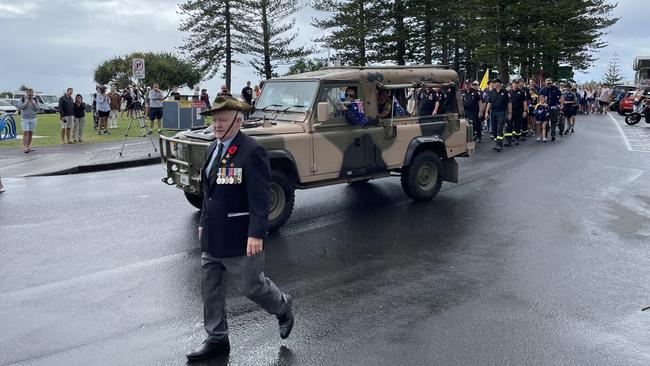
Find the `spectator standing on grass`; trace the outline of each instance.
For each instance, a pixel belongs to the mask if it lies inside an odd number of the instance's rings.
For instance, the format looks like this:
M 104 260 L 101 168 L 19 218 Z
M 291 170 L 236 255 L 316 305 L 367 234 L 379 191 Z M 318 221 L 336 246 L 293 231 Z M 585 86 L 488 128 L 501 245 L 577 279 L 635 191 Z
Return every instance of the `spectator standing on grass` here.
M 61 143 L 66 145 L 66 136 L 67 138 L 67 143 L 72 145 L 71 136 L 71 129 L 73 124 L 74 116 L 74 110 L 73 106 L 74 102 L 72 98 L 73 88 L 68 88 L 65 94 L 59 98 L 58 106 L 58 110 L 60 115 L 61 125 Z
M 149 117 L 151 124 L 149 131 L 151 133 L 154 127 L 154 120 L 157 124 L 157 132 L 160 133 L 161 131 L 161 121 L 163 117 L 163 105 L 164 95 L 160 89 L 158 84 L 153 84 L 153 88 L 150 90 L 148 95 L 149 99 Z
M 78 143 L 83 142 L 82 138 L 83 134 L 83 130 L 85 123 L 85 114 L 86 106 L 81 95 L 77 94 L 75 97 L 74 110 L 74 121 L 73 125 L 72 134 L 73 142 Z
M 175 100 L 177 101 L 181 100 L 181 95 L 178 91 L 178 87 L 177 86 L 173 86 L 172 90 L 170 94 L 171 100 Z
M 211 108 L 211 104 L 209 98 L 209 96 L 207 92 L 207 89 L 202 89 L 201 91 L 200 100 L 204 102 L 204 107 L 205 109 L 209 109 Z
M 109 123 L 108 127 L 112 129 L 118 127 L 118 115 L 120 110 L 121 104 L 121 99 L 120 94 L 116 91 L 113 85 L 109 94 L 108 95 L 110 100 L 110 104 Z
M 107 129 L 107 123 L 111 108 L 110 102 L 110 98 L 108 94 L 106 94 L 106 86 L 100 86 L 99 93 L 96 98 L 96 103 L 99 122 L 98 120 L 99 128 L 98 135 L 105 134 L 111 134 Z
M 31 147 L 32 140 L 37 120 L 37 113 L 40 107 L 38 101 L 34 96 L 33 88 L 28 88 L 26 91 L 26 95 L 21 98 L 21 102 L 17 107 L 20 112 L 21 110 L 21 125 L 23 132 L 23 147 L 24 153 L 29 153 L 30 151 L 34 151 Z
M 126 111 L 127 118 L 131 118 L 131 113 L 133 109 L 133 98 L 131 94 L 131 89 L 129 88 L 125 90 L 124 90 L 121 96 L 121 100 L 124 104 L 124 109 L 122 110 L 120 118 L 123 118 L 124 112 Z

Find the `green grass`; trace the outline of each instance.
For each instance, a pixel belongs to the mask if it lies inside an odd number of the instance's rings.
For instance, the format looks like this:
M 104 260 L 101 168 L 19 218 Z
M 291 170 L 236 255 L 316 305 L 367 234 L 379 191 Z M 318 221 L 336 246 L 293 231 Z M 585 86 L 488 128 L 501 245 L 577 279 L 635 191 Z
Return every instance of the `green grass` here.
M 44 136 L 41 138 L 33 138 L 32 146 L 37 147 L 53 146 L 60 145 L 61 141 L 60 134 L 61 132 L 59 114 L 38 114 L 34 136 Z M 118 118 L 118 129 L 108 129 L 112 134 L 104 135 L 98 135 L 96 131 L 93 127 L 92 113 L 86 113 L 83 135 L 84 144 L 91 144 L 99 142 L 121 140 L 123 140 L 129 120 L 124 113 L 124 118 Z M 0 141 L 0 148 L 18 147 L 22 147 L 22 140 L 18 139 L 4 141 Z M 129 132 L 129 139 L 134 138 L 140 138 L 137 121 L 134 121 Z M 19 136 L 22 136 L 22 129 L 20 123 L 20 116 L 14 115 Z M 164 135 L 171 136 L 177 131 L 163 130 Z M 208 117 L 205 124 L 210 123 Z M 148 127 L 150 122 L 146 120 Z

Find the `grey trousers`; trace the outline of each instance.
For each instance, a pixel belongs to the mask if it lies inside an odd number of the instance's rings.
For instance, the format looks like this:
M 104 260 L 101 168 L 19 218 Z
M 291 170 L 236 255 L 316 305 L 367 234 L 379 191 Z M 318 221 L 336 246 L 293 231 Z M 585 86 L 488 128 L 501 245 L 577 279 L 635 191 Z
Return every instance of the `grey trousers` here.
M 226 301 L 226 289 L 225 285 L 226 272 L 231 277 L 239 291 L 249 299 L 257 304 L 269 313 L 277 316 L 285 312 L 287 304 L 287 298 L 270 279 L 264 276 L 265 256 L 264 252 L 251 257 L 215 258 L 206 252 L 202 252 L 201 261 L 202 285 L 202 294 L 204 306 L 204 325 L 208 336 L 206 342 L 218 342 L 228 339 L 228 330 L 225 307 Z

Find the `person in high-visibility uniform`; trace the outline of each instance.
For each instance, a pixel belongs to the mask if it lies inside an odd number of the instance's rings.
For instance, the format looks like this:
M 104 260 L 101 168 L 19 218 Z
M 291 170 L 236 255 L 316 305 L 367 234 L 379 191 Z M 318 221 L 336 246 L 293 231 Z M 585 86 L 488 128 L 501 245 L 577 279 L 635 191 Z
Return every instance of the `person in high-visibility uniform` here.
M 489 98 L 488 104 L 486 108 L 486 115 L 490 114 L 493 124 L 495 140 L 495 145 L 494 149 L 499 152 L 502 151 L 504 135 L 504 127 L 506 120 L 512 119 L 512 106 L 508 92 L 502 88 L 502 83 L 500 79 L 494 79 L 494 89 Z
M 508 130 L 506 135 L 510 134 L 507 141 L 506 146 L 510 146 L 512 140 L 514 137 L 515 145 L 519 145 L 521 139 L 525 140 L 525 136 L 522 136 L 523 129 L 527 129 L 528 106 L 527 103 L 527 94 L 522 88 L 520 79 L 513 82 L 513 87 L 510 93 L 510 98 L 512 106 L 512 119 L 510 123 L 508 123 Z

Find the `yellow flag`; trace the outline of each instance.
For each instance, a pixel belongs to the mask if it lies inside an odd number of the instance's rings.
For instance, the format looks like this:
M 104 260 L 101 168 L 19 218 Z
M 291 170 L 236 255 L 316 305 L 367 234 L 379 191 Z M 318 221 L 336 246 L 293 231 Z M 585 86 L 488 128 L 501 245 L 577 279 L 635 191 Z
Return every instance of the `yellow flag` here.
M 480 84 L 480 89 L 483 90 L 488 86 L 489 73 L 489 69 L 486 69 L 485 73 Z

